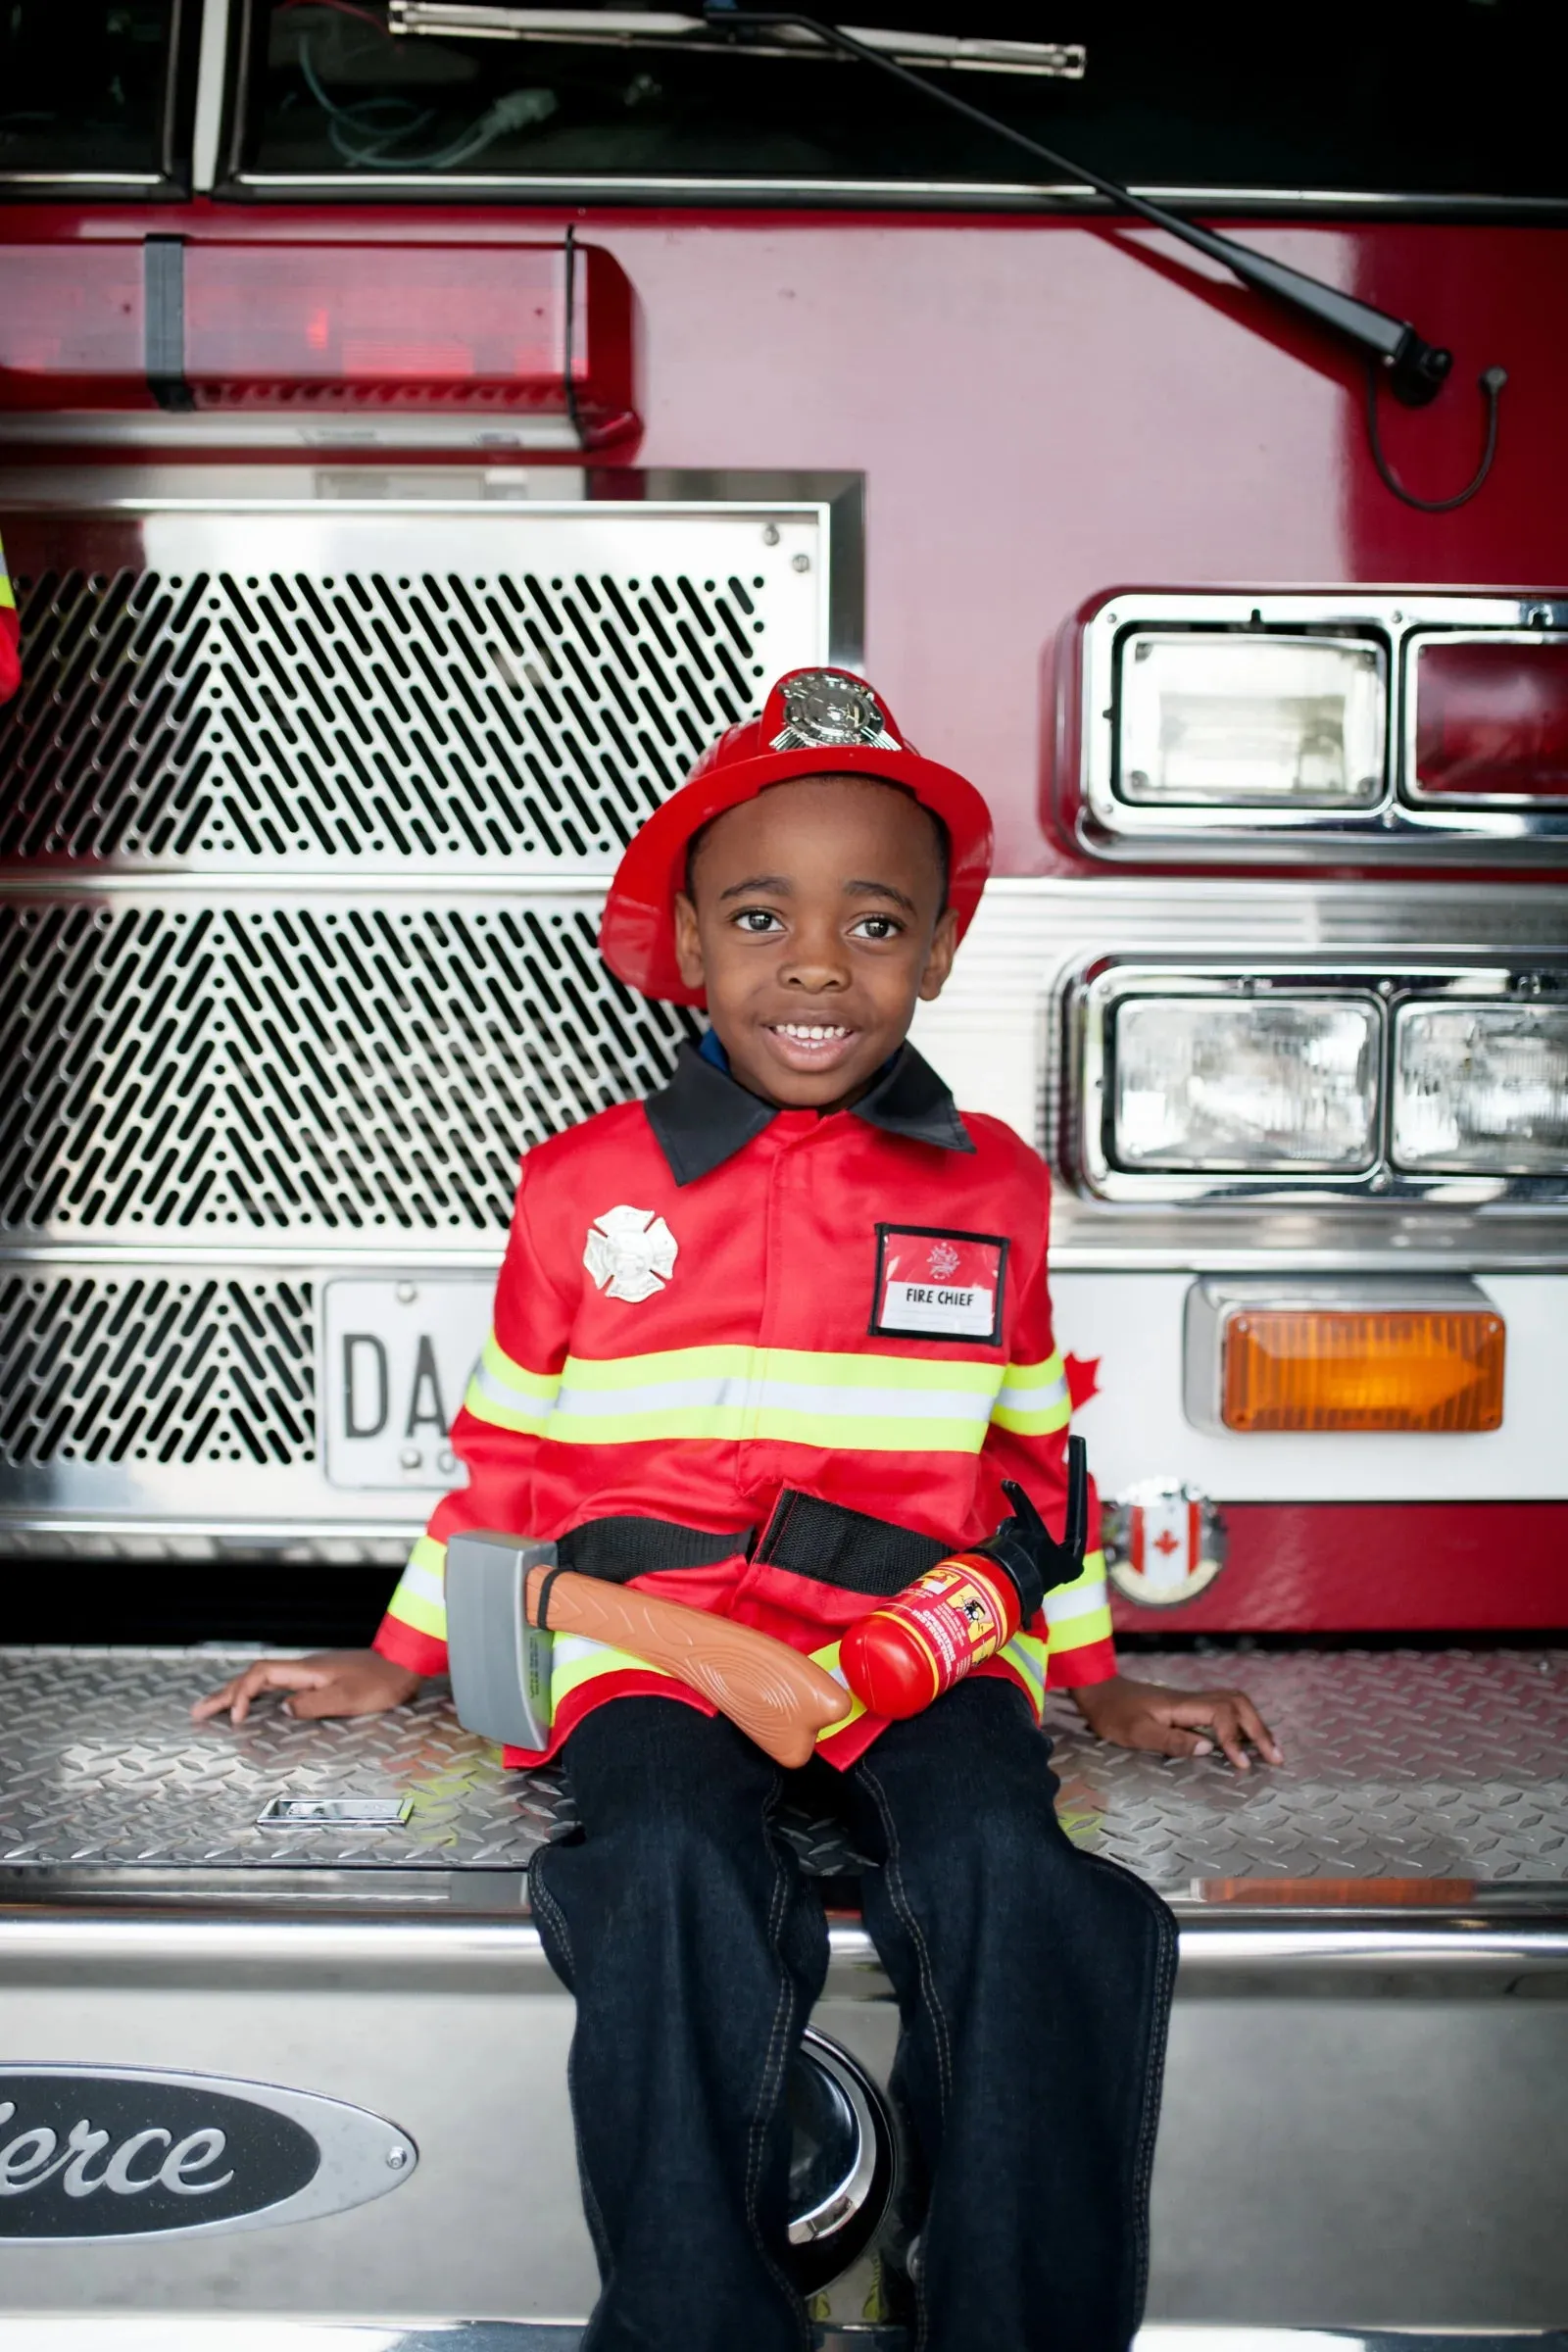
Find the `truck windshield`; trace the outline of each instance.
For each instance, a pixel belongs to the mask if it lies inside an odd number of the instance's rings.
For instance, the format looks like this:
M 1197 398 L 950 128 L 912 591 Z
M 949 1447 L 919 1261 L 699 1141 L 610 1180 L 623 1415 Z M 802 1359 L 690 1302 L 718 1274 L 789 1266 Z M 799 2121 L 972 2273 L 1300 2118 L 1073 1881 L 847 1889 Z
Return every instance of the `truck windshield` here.
M 176 0 L 0 0 L 0 187 L 24 188 L 32 181 L 72 180 L 144 187 L 168 176 L 168 113 L 173 80 Z
M 242 174 L 260 180 L 612 182 L 677 191 L 707 187 L 800 199 L 826 188 L 911 201 L 927 190 L 995 203 L 1051 178 L 1016 150 L 875 71 L 774 36 L 732 47 L 691 14 L 616 9 L 537 10 L 409 0 L 254 0 L 246 58 Z M 1553 77 L 1540 71 L 1539 14 L 1513 0 L 1428 0 L 1417 28 L 1403 12 L 1331 10 L 1283 18 L 1265 40 L 1193 12 L 1086 12 L 1080 6 L 959 6 L 956 0 L 856 0 L 847 15 L 857 29 L 1033 45 L 1036 57 L 931 66 L 932 77 L 1084 164 L 1145 189 L 1275 197 L 1429 195 L 1441 201 L 1555 199 L 1568 194 Z M 1084 47 L 1063 58 L 1047 40 Z

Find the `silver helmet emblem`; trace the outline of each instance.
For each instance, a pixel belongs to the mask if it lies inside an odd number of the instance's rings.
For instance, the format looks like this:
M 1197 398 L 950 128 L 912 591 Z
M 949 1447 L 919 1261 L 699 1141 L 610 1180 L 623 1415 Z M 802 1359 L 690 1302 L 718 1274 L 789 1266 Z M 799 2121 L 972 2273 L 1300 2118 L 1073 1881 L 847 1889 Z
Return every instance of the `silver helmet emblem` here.
M 780 751 L 824 747 L 904 748 L 888 730 L 882 710 L 868 686 L 847 673 L 824 669 L 800 672 L 783 683 L 786 723 L 769 748 Z

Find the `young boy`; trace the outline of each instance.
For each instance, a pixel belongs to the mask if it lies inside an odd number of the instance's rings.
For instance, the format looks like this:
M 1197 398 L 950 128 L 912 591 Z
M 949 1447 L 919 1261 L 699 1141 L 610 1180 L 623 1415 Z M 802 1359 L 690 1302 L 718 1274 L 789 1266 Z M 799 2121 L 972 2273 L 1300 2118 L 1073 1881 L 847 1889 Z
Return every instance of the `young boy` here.
M 1045 1277 L 1050 1178 L 1038 1155 L 996 1119 L 958 1115 L 949 1091 L 905 1041 L 916 1002 L 939 994 L 990 866 L 990 816 L 971 785 L 910 748 L 870 687 L 842 671 L 801 671 L 774 686 L 760 719 L 730 730 L 631 844 L 611 889 L 601 945 L 612 970 L 649 995 L 707 1005 L 711 1031 L 659 1096 L 606 1111 L 526 1155 L 491 1338 L 453 1434 L 470 1483 L 437 1506 L 370 1652 L 258 1663 L 195 1710 L 242 1717 L 260 1690 L 289 1689 L 297 1715 L 368 1713 L 400 1703 L 444 1663 L 443 1541 L 470 1526 L 558 1540 L 570 1565 L 757 1626 L 835 1668 L 842 1628 L 956 1546 L 988 1536 L 1008 1511 L 1001 1481 L 1016 1478 L 1059 1530 L 1069 1403 Z M 1039 1710 L 1047 1684 L 1067 1688 L 1102 1737 L 1170 1753 L 1278 1751 L 1240 1692 L 1177 1693 L 1116 1678 L 1100 1552 L 1005 1650 L 911 1720 L 889 1724 L 853 1705 L 817 1745 L 851 1838 L 878 1866 L 862 1879 L 863 1915 L 899 1996 L 903 2033 L 895 2078 L 927 2192 L 918 2249 L 919 2341 L 941 2352 L 1122 2352 L 1137 2326 L 1145 2281 L 1147 2193 L 1175 1944 L 1169 1913 L 1140 1881 L 1070 1846 L 1056 1823 Z M 551 1745 L 569 1777 L 582 1836 L 537 1855 L 530 1886 L 546 1952 L 578 2002 L 571 2083 L 584 2197 L 604 2282 L 585 2345 L 611 2352 L 797 2352 L 810 2332 L 786 2272 L 789 2060 L 826 1973 L 822 1908 L 770 1826 L 788 1778 L 694 1691 L 618 1651 L 557 1636 Z

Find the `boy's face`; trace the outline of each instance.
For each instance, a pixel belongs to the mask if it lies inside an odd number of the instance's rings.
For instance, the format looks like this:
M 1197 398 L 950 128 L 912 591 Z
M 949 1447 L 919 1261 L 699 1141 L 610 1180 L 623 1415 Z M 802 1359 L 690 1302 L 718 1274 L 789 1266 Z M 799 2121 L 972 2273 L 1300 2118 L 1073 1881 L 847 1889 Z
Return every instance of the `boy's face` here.
M 942 864 L 932 819 L 909 796 L 892 786 L 858 777 L 822 775 L 776 786 L 715 819 L 697 847 L 688 894 L 676 901 L 676 948 L 684 982 L 706 990 L 710 1017 L 738 1080 L 759 1095 L 792 1107 L 832 1108 L 857 1100 L 906 1035 L 916 1002 L 937 997 L 951 969 L 957 928 L 953 910 L 941 911 Z

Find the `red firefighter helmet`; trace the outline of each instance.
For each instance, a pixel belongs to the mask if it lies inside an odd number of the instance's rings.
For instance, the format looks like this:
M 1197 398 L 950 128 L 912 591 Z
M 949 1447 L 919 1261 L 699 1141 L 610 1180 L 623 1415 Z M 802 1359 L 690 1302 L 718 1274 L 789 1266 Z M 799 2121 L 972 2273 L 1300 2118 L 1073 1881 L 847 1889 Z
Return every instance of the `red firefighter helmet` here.
M 787 780 L 824 772 L 858 774 L 902 787 L 945 822 L 950 842 L 949 899 L 961 938 L 974 914 L 992 860 L 993 833 L 989 808 L 975 787 L 954 770 L 921 756 L 901 732 L 884 700 L 861 678 L 844 669 L 807 668 L 789 672 L 773 685 L 760 716 L 729 728 L 698 760 L 683 786 L 646 820 L 622 856 L 609 894 L 600 935 L 601 953 L 613 973 L 651 998 L 689 1004 L 704 1001 L 680 979 L 674 949 L 674 900 L 684 886 L 688 850 L 695 835 L 713 817 Z

